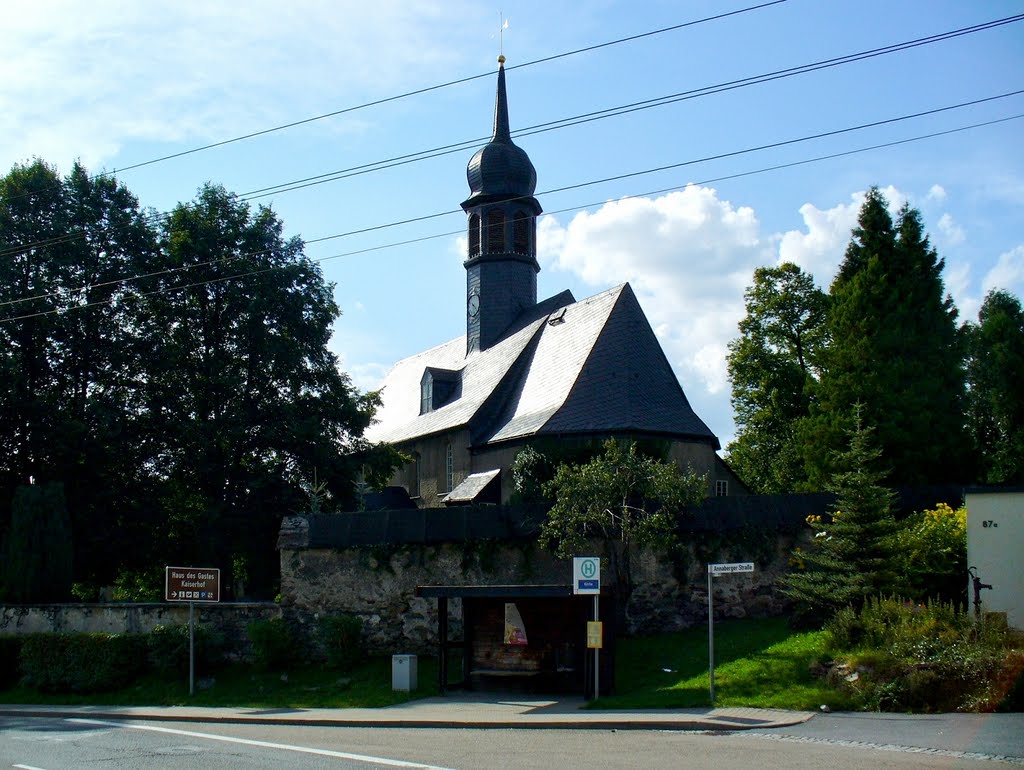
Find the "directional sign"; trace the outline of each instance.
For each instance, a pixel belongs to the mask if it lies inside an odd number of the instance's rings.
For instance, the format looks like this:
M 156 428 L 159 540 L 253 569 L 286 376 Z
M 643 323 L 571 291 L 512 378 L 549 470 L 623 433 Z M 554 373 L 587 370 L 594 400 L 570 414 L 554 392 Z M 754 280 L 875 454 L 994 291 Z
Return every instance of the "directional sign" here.
M 573 557 L 573 593 L 577 595 L 600 594 L 600 557 Z
M 167 566 L 165 570 L 165 601 L 200 602 L 219 602 L 220 596 L 220 570 L 215 568 L 176 567 Z
M 708 564 L 708 573 L 713 576 L 726 574 L 745 573 L 749 573 L 754 571 L 754 562 L 743 562 L 741 563 Z

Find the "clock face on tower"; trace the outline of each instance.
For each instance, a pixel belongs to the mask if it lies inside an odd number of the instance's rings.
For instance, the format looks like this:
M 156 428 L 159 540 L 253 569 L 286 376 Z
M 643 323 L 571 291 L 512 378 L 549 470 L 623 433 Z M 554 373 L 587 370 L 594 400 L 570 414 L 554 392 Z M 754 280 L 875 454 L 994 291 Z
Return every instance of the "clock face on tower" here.
M 479 311 L 480 303 L 480 299 L 478 294 L 475 292 L 470 294 L 468 300 L 468 312 L 470 317 L 475 318 Z

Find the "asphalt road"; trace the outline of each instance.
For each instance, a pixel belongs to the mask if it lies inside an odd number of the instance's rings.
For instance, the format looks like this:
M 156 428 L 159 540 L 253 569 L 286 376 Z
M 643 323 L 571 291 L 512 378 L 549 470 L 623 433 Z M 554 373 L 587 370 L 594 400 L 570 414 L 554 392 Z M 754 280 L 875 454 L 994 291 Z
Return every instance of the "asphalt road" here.
M 801 726 L 761 731 L 678 732 L 637 730 L 407 729 L 112 721 L 39 717 L 0 719 L 0 767 L 46 770 L 73 768 L 307 768 L 439 767 L 472 770 L 479 768 L 577 768 L 597 770 L 608 768 L 831 768 L 992 768 L 1024 765 L 1024 714 L 923 716 L 840 714 L 820 716 Z

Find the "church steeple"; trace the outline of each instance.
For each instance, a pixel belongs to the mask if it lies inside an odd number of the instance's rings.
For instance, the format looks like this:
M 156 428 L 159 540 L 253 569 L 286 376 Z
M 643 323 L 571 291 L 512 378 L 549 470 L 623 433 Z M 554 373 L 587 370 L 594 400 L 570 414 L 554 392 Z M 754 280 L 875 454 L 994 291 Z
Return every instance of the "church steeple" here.
M 504 57 L 500 55 L 492 139 L 474 154 L 467 167 L 467 179 L 471 195 L 461 204 L 468 217 L 467 292 L 467 352 L 486 349 L 495 343 L 524 309 L 537 304 L 536 275 L 540 269 L 536 256 L 536 219 L 543 209 L 533 196 L 536 186 L 536 171 L 526 152 L 512 143 L 505 80 Z

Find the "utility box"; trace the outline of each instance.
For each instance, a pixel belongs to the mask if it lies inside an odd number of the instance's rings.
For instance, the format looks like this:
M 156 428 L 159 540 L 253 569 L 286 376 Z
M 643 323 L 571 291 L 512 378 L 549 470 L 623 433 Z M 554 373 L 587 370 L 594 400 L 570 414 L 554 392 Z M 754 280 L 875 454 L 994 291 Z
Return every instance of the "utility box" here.
M 403 691 L 408 692 L 416 690 L 418 686 L 418 664 L 416 655 L 402 654 L 394 654 L 392 658 L 392 691 Z
M 1024 630 L 1024 573 L 1021 569 L 1021 557 L 1024 552 L 1024 487 L 1010 488 L 968 489 L 965 494 L 967 510 L 967 546 L 968 564 L 979 579 L 980 608 L 983 613 L 1005 613 L 1008 625 L 1013 629 Z M 975 609 L 973 579 L 968 582 L 968 594 L 971 610 Z

